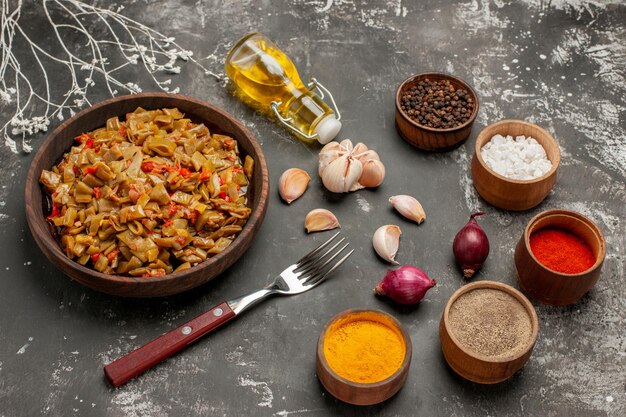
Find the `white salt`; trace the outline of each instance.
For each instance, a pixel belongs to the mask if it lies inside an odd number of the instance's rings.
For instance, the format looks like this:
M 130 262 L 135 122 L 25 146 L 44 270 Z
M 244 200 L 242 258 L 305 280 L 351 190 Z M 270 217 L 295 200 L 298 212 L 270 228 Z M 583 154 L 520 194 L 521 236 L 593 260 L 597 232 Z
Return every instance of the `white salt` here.
M 481 149 L 481 155 L 488 167 L 497 173 L 508 178 L 518 180 L 531 180 L 543 176 L 552 168 L 552 164 L 548 158 L 544 149 L 533 137 L 517 136 L 515 139 L 509 135 L 505 137 L 497 133 Z

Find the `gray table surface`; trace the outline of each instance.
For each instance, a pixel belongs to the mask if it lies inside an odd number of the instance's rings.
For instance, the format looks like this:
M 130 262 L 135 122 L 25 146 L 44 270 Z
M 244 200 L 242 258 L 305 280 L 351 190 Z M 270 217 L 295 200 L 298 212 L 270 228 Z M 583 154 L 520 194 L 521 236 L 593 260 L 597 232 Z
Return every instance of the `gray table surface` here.
M 223 74 L 222 63 L 229 46 L 245 33 L 259 29 L 274 39 L 293 59 L 304 79 L 314 75 L 333 91 L 344 117 L 340 137 L 362 141 L 379 152 L 388 172 L 382 187 L 339 196 L 326 193 L 316 172 L 318 147 L 303 145 L 271 121 L 237 101 L 222 84 L 188 64 L 172 79 L 182 92 L 214 103 L 241 119 L 257 137 L 269 162 L 272 193 L 266 219 L 252 247 L 233 267 L 212 282 L 183 294 L 159 299 L 123 299 L 94 292 L 70 280 L 51 265 L 35 245 L 24 219 L 23 182 L 33 154 L 14 154 L 4 147 L 0 153 L 0 416 L 298 416 L 303 415 L 460 416 L 626 416 L 626 284 L 624 268 L 626 186 L 626 4 L 621 0 L 316 1 L 137 1 L 128 3 L 122 13 L 173 35 L 212 71 Z M 507 382 L 487 387 L 463 381 L 447 367 L 439 349 L 438 322 L 446 301 L 465 282 L 454 266 L 450 241 L 474 210 L 488 212 L 480 221 L 491 241 L 491 254 L 475 280 L 494 280 L 516 286 L 513 248 L 530 217 L 550 208 L 574 209 L 592 218 L 606 235 L 607 255 L 600 282 L 578 303 L 568 307 L 548 307 L 535 302 L 541 329 L 534 353 L 525 367 Z M 271 300 L 120 389 L 112 389 L 103 378 L 103 365 L 218 303 L 263 285 L 290 260 L 294 260 L 329 234 L 306 235 L 302 225 L 306 212 L 319 206 L 334 210 L 356 252 L 328 283 L 305 295 Z M 378 406 L 354 407 L 335 400 L 319 383 L 314 370 L 315 347 L 321 328 L 333 314 L 349 308 L 377 308 L 391 313 L 404 324 L 413 341 L 413 358 L 408 381 L 398 395 Z M 540 207 L 516 214 L 493 208 L 478 196 L 472 185 L 470 162 L 476 135 L 485 125 L 504 118 L 523 118 L 547 128 L 560 142 L 562 158 L 557 185 Z M 430 70 L 446 71 L 467 80 L 480 95 L 480 112 L 469 141 L 453 152 L 434 154 L 418 151 L 399 139 L 393 121 L 395 87 L 409 74 Z M 384 224 L 398 224 L 403 231 L 398 261 L 423 267 L 439 283 L 416 308 L 401 308 L 373 296 L 371 290 L 389 267 L 374 255 L 370 240 L 375 228 Z M 313 176 L 309 191 L 289 207 L 280 201 L 275 185 L 281 173 L 292 166 L 306 169 Z M 399 218 L 386 202 L 390 195 L 407 193 L 418 197 L 429 215 L 420 227 Z M 40 41 L 50 35 L 39 29 L 40 5 L 25 6 L 26 26 Z M 132 80 L 151 90 L 145 74 L 138 72 Z M 36 152 L 45 134 L 32 140 Z M 107 92 L 95 88 L 102 100 Z

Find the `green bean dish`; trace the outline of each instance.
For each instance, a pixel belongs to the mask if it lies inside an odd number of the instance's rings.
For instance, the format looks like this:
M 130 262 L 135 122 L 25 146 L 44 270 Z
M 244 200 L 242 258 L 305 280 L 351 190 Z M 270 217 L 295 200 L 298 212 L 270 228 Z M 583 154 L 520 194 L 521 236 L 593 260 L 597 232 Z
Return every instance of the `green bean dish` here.
M 247 205 L 246 193 L 253 169 L 254 160 L 248 155 L 241 162 L 237 141 L 231 137 L 210 132 L 206 125 L 193 123 L 177 109 L 145 110 L 138 107 L 134 112 L 126 114 L 125 122 L 116 117 L 107 119 L 105 127 L 75 137 L 76 143 L 57 165 L 41 172 L 40 181 L 50 199 L 51 211 L 47 219 L 67 257 L 103 273 L 144 277 L 159 276 L 187 269 L 221 252 L 231 244 L 241 231 L 252 211 Z

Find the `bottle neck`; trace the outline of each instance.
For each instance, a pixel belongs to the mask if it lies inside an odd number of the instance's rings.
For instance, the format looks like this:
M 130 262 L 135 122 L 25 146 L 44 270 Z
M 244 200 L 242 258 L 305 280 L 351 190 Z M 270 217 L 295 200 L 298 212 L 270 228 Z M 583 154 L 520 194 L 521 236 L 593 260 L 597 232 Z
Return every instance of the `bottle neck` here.
M 299 88 L 292 84 L 287 86 L 287 90 L 289 93 L 289 98 L 280 106 L 279 110 L 283 116 L 290 117 L 294 114 L 306 114 L 308 119 L 312 122 L 317 118 L 328 114 L 333 113 L 332 109 L 316 94 L 305 87 Z
M 317 95 L 311 91 L 306 89 L 294 89 L 290 91 L 291 97 L 287 102 L 282 104 L 277 110 L 283 118 L 289 120 L 289 124 L 302 134 L 301 139 L 309 141 L 306 136 L 316 136 L 320 142 L 325 143 L 333 139 L 341 126 L 336 118 L 332 109 Z

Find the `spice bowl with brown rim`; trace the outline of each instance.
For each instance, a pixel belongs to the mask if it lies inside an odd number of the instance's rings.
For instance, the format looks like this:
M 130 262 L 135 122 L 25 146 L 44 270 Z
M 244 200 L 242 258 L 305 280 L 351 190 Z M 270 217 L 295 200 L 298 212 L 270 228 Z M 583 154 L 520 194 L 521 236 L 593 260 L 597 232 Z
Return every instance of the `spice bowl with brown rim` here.
M 521 120 L 503 120 L 485 127 L 479 134 L 476 140 L 475 151 L 472 161 L 472 175 L 474 185 L 477 191 L 487 202 L 496 207 L 507 210 L 518 211 L 527 210 L 540 204 L 547 196 L 555 184 L 557 176 L 557 170 L 560 163 L 560 150 L 557 142 L 548 131 L 534 124 Z M 493 171 L 486 163 L 482 157 L 480 149 L 497 134 L 504 136 L 510 135 L 514 138 L 521 135 L 534 138 L 544 149 L 547 157 L 552 164 L 552 168 L 543 176 L 529 180 L 517 180 L 508 178 Z
M 395 105 L 395 123 L 398 133 L 405 141 L 422 150 L 441 152 L 452 150 L 461 145 L 470 135 L 479 107 L 478 96 L 469 84 L 457 77 L 439 72 L 427 72 L 413 75 L 404 80 L 396 90 Z M 402 108 L 401 102 L 403 94 L 426 79 L 434 81 L 449 81 L 455 89 L 465 89 L 474 103 L 474 107 L 468 120 L 457 126 L 449 128 L 434 128 L 422 125 L 408 115 Z
M 316 373 L 321 383 L 330 394 L 342 401 L 355 405 L 371 405 L 380 403 L 392 397 L 402 388 L 407 379 L 412 355 L 412 346 L 410 337 L 398 321 L 392 316 L 380 310 L 347 310 L 334 316 L 325 326 L 319 338 L 316 355 Z M 364 383 L 349 379 L 334 370 L 326 355 L 326 343 L 332 333 L 337 331 L 343 326 L 349 325 L 360 321 L 373 322 L 377 326 L 383 326 L 388 329 L 391 335 L 395 335 L 405 354 L 391 375 L 379 381 Z M 386 356 L 382 360 L 389 360 L 390 358 Z
M 566 305 L 575 303 L 594 287 L 600 276 L 606 252 L 605 240 L 598 226 L 587 217 L 574 211 L 559 209 L 552 209 L 540 213 L 530 220 L 516 246 L 514 258 L 520 287 L 531 297 L 546 304 L 555 305 Z M 533 233 L 547 227 L 560 229 L 572 233 L 584 241 L 592 251 L 596 260 L 591 268 L 578 274 L 567 274 L 555 271 L 545 266 L 536 258 L 531 249 L 530 238 Z
M 538 335 L 538 320 L 536 312 L 529 300 L 520 292 L 509 285 L 492 281 L 479 281 L 461 287 L 449 299 L 440 320 L 439 333 L 441 346 L 444 358 L 455 373 L 468 380 L 482 384 L 495 384 L 506 380 L 523 367 L 530 357 Z

